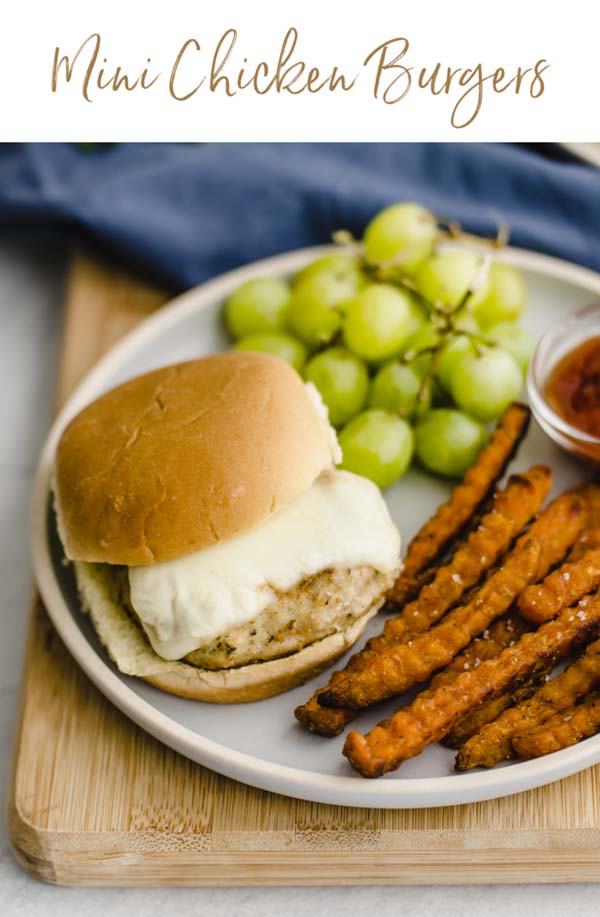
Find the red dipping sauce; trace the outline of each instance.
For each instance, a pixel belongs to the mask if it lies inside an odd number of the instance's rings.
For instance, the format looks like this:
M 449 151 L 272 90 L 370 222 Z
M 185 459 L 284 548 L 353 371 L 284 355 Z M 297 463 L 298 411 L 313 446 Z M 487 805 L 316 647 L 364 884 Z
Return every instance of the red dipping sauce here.
M 545 394 L 548 403 L 553 410 L 568 423 L 592 436 L 600 438 L 600 335 L 584 342 L 569 353 L 556 365 L 546 383 Z

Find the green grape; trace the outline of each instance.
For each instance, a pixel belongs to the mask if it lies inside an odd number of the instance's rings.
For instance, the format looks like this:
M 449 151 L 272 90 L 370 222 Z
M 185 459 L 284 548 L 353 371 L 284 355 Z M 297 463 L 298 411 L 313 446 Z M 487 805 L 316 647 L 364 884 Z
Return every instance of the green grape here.
M 300 373 L 307 358 L 306 348 L 298 341 L 289 335 L 281 333 L 247 335 L 234 345 L 235 350 L 249 350 L 269 353 L 292 365 Z
M 519 326 L 510 322 L 503 322 L 488 329 L 485 333 L 485 338 L 496 344 L 509 353 L 520 367 L 525 376 L 535 347 L 533 339 Z
M 436 347 L 440 340 L 440 333 L 431 321 L 427 320 L 418 329 L 409 339 L 403 349 L 403 353 L 418 352 Z
M 225 319 L 229 330 L 235 338 L 241 338 L 251 334 L 283 330 L 285 325 L 286 309 L 290 295 L 290 289 L 287 283 L 277 278 L 257 278 L 244 283 L 232 293 L 225 305 Z
M 457 410 L 441 408 L 432 410 L 418 422 L 415 432 L 415 447 L 417 456 L 422 464 L 429 470 L 448 477 L 460 477 L 473 463 L 487 439 L 487 433 L 483 425 L 471 417 Z
M 325 278 L 339 284 L 346 284 L 349 292 L 346 298 L 350 298 L 363 286 L 367 283 L 366 277 L 362 271 L 357 256 L 347 252 L 340 251 L 326 255 L 312 262 L 297 273 L 293 279 L 293 285 L 297 286 L 307 279 Z
M 406 471 L 411 461 L 414 447 L 413 431 L 406 421 L 388 412 L 381 410 L 368 410 L 358 415 L 345 426 L 339 435 L 339 442 L 343 455 L 341 467 L 347 470 L 369 478 L 382 488 L 389 486 Z
M 356 272 L 340 272 L 321 270 L 296 281 L 293 288 L 293 299 L 317 301 L 329 307 L 334 307 L 346 300 L 353 299 L 361 285 Z
M 313 350 L 321 345 L 330 343 L 342 325 L 342 318 L 336 310 L 316 301 L 308 301 L 301 303 L 292 299 L 288 319 L 288 326 L 290 331 L 303 341 L 308 348 Z
M 398 354 L 409 338 L 414 327 L 414 301 L 411 295 L 386 284 L 370 284 L 347 306 L 343 324 L 344 340 L 349 350 L 359 357 L 371 363 L 382 362 Z
M 474 317 L 469 312 L 458 313 L 454 322 L 455 332 L 449 334 L 438 358 L 438 363 L 436 373 L 436 379 L 440 382 L 443 389 L 448 393 L 450 386 L 450 375 L 455 365 L 462 355 L 475 349 L 467 334 L 459 333 L 463 331 L 476 336 L 478 340 L 482 338 L 482 333 Z
M 458 406 L 480 420 L 486 422 L 498 418 L 513 400 L 519 396 L 523 383 L 523 378 L 521 370 L 511 355 L 500 348 L 489 348 L 478 354 L 474 352 L 464 354 L 457 362 L 450 375 L 450 391 L 454 400 Z
M 341 326 L 342 319 L 336 307 L 352 298 L 356 292 L 356 284 L 351 280 L 323 273 L 306 277 L 294 287 L 287 311 L 287 327 L 311 349 L 331 341 Z
M 420 380 L 422 382 L 429 370 L 432 358 L 432 354 L 426 353 L 412 359 L 408 365 L 416 373 Z
M 342 347 L 335 347 L 326 350 L 313 357 L 306 366 L 304 375 L 306 380 L 312 382 L 319 391 L 328 410 L 330 422 L 338 428 L 360 412 L 366 403 L 369 381 L 367 369 L 361 361 Z
M 446 391 L 450 391 L 450 380 L 454 368 L 463 356 L 470 352 L 474 352 L 474 346 L 468 337 L 462 334 L 451 334 L 442 349 L 437 364 L 436 375 L 441 384 Z
M 341 302 L 335 306 L 335 310 L 342 319 L 342 323 L 346 315 L 354 300 L 350 299 Z
M 431 404 L 431 391 L 422 403 L 418 402 L 422 384 L 422 377 L 412 364 L 404 365 L 395 360 L 381 367 L 372 382 L 369 397 L 369 407 L 386 410 L 398 414 L 403 417 L 410 418 L 416 411 L 425 409 Z
M 411 294 L 406 291 L 402 291 L 407 298 L 409 308 L 410 320 L 410 327 L 409 334 L 411 338 L 424 333 L 424 329 L 430 324 L 428 313 L 417 297 Z
M 368 260 L 375 263 L 393 261 L 407 272 L 412 270 L 431 253 L 434 242 L 438 235 L 437 219 L 425 208 L 416 203 L 400 203 L 391 206 L 378 213 L 367 226 L 364 236 L 365 253 Z
M 490 265 L 489 278 L 489 288 L 486 296 L 474 305 L 474 315 L 481 326 L 485 328 L 506 321 L 510 322 L 518 319 L 521 315 L 526 303 L 526 290 L 525 283 L 522 273 L 511 265 L 495 262 Z
M 447 308 L 456 307 L 463 299 L 470 285 L 474 282 L 482 267 L 483 261 L 481 256 L 468 251 L 448 250 L 433 255 L 422 264 L 415 275 L 415 283 L 419 291 L 429 302 L 439 304 Z M 484 278 L 477 290 L 469 299 L 467 303 L 469 309 L 473 309 L 487 295 L 489 288 L 489 279 Z

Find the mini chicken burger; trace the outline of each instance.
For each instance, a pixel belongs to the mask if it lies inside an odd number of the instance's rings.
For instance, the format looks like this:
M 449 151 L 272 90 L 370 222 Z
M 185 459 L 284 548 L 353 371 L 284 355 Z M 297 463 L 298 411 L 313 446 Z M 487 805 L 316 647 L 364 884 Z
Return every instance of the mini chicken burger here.
M 65 429 L 57 449 L 54 484 L 58 528 L 67 558 L 73 563 L 82 604 L 114 662 L 123 673 L 141 677 L 166 691 L 190 698 L 220 703 L 252 701 L 291 689 L 322 669 L 352 646 L 381 604 L 399 568 L 400 538 L 377 487 L 366 479 L 334 467 L 342 456 L 317 391 L 280 359 L 251 351 L 216 355 L 159 369 L 117 386 L 84 409 Z

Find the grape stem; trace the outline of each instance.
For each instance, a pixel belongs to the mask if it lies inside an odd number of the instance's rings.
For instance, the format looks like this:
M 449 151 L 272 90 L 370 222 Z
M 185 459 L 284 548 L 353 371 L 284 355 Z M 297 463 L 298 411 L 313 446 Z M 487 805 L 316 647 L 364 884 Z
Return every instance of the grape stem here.
M 432 357 L 425 375 L 422 381 L 417 398 L 418 404 L 424 404 L 427 400 L 432 383 L 438 367 L 445 341 L 445 338 L 443 342 L 436 347 L 433 352 Z
M 491 250 L 482 255 L 482 262 L 460 300 L 453 306 L 446 306 L 441 302 L 424 297 L 411 277 L 402 271 L 404 252 L 387 261 L 372 262 L 367 259 L 363 247 L 347 229 L 333 232 L 332 238 L 335 244 L 352 249 L 360 259 L 361 267 L 373 281 L 390 282 L 411 292 L 418 294 L 439 334 L 438 343 L 433 346 L 407 352 L 399 359 L 402 364 L 408 365 L 423 355 L 431 355 L 431 360 L 421 383 L 417 399 L 420 404 L 426 403 L 432 382 L 436 374 L 443 350 L 450 336 L 454 334 L 461 334 L 467 337 L 479 357 L 485 348 L 497 345 L 470 331 L 459 327 L 457 320 L 462 311 L 472 313 L 472 300 L 487 278 L 493 258 Z M 506 246 L 509 238 L 509 227 L 497 211 L 492 211 L 497 227 L 495 239 L 485 239 L 464 231 L 458 222 L 435 217 L 441 230 L 438 244 L 446 239 L 465 241 L 472 244 L 481 251 L 481 246 L 497 250 Z M 338 332 L 330 344 L 335 342 Z
M 355 249 L 356 247 L 360 246 L 360 242 L 355 238 L 349 230 L 343 229 L 332 232 L 332 240 L 334 244 Z
M 494 238 L 486 238 L 464 231 L 458 222 L 440 217 L 436 217 L 439 226 L 446 231 L 440 232 L 440 239 L 446 239 L 457 240 L 470 242 L 478 248 L 482 246 L 490 247 L 494 249 L 501 249 L 507 245 L 510 237 L 510 230 L 508 225 L 498 210 L 493 209 L 488 212 L 496 224 L 496 234 Z

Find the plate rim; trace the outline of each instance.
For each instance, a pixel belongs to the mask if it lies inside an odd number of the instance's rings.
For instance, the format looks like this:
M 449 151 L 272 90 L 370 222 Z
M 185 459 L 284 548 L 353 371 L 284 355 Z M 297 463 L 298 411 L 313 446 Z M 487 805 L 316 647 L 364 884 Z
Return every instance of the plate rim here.
M 60 434 L 72 416 L 106 387 L 102 384 L 130 353 L 140 351 L 148 340 L 154 340 L 161 330 L 223 298 L 236 285 L 259 274 L 291 274 L 308 261 L 336 249 L 332 245 L 303 248 L 262 259 L 234 269 L 202 283 L 175 297 L 136 327 L 104 355 L 84 377 L 53 420 L 39 458 L 33 484 L 31 512 L 31 535 L 33 568 L 38 587 L 51 621 L 73 657 L 99 690 L 130 719 L 168 747 L 217 772 L 260 789 L 310 801 L 348 806 L 388 808 L 424 808 L 476 802 L 513 794 L 561 779 L 600 761 L 600 735 L 546 757 L 501 768 L 458 775 L 405 779 L 398 777 L 369 782 L 358 776 L 328 775 L 269 762 L 211 740 L 179 724 L 133 691 L 94 649 L 76 623 L 62 595 L 52 564 L 47 528 L 47 508 L 54 453 Z M 509 246 L 498 254 L 500 259 L 533 272 L 563 280 L 600 296 L 600 273 L 554 257 Z
M 560 144 L 581 162 L 600 168 L 600 143 L 594 142 L 564 142 Z

